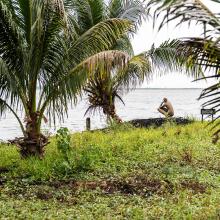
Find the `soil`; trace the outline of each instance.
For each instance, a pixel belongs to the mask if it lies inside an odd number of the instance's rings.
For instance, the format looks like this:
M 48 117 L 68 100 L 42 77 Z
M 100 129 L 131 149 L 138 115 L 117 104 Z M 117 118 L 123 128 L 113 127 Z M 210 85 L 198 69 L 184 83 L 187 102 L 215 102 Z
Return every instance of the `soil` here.
M 18 184 L 18 186 L 8 192 L 10 197 L 15 197 L 23 195 L 23 197 L 28 199 L 34 196 L 36 198 L 43 200 L 47 200 L 54 199 L 60 202 L 70 203 L 72 204 L 77 202 L 78 190 L 93 190 L 104 195 L 109 195 L 120 194 L 125 196 L 129 196 L 136 195 L 146 198 L 148 198 L 154 195 L 158 195 L 173 194 L 177 190 L 191 190 L 195 194 L 202 193 L 206 193 L 208 185 L 198 182 L 194 180 L 188 180 L 186 179 L 182 181 L 177 185 L 175 185 L 168 180 L 151 179 L 146 176 L 133 176 L 128 178 L 124 179 L 98 180 L 100 181 L 79 181 L 73 180 L 65 181 L 41 182 L 33 183 L 29 185 L 23 185 Z M 64 193 L 57 193 L 62 192 Z
M 190 180 L 186 180 L 182 182 L 181 181 L 181 185 L 183 189 L 191 189 L 193 192 L 198 193 L 204 193 L 206 192 L 207 186 L 204 184 L 202 184 L 198 182 Z

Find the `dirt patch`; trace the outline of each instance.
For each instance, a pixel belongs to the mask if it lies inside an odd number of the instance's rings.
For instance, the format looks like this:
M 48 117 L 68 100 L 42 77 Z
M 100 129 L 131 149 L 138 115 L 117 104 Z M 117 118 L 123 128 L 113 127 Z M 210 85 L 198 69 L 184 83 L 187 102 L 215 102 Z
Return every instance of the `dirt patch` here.
M 172 194 L 179 190 L 185 189 L 192 190 L 193 193 L 206 193 L 208 186 L 204 184 L 198 182 L 194 180 L 184 180 L 176 185 L 168 180 L 162 180 L 150 178 L 146 176 L 133 176 L 123 179 L 115 179 L 95 181 L 77 181 L 73 180 L 63 181 L 45 182 L 41 184 L 38 183 L 37 185 L 33 184 L 29 185 L 29 184 L 22 185 L 22 183 L 15 186 L 8 191 L 8 195 L 12 197 L 19 197 L 19 199 L 22 194 L 22 198 L 28 199 L 35 198 L 46 201 L 52 199 L 62 203 L 71 204 L 69 205 L 77 204 L 78 198 L 80 195 L 79 191 L 93 190 L 100 194 L 109 195 L 119 194 L 121 195 L 130 196 L 137 195 L 146 198 L 156 195 L 166 197 L 166 194 Z
M 195 193 L 205 193 L 207 189 L 208 186 L 206 184 L 200 183 L 196 181 L 190 180 L 186 180 L 182 182 L 181 181 L 181 186 L 183 189 L 187 189 L 191 190 Z
M 111 194 L 118 193 L 128 195 L 134 195 L 149 196 L 156 193 L 163 193 L 162 187 L 162 183 L 158 180 L 144 179 L 134 178 L 136 179 L 129 179 L 125 181 L 121 180 L 109 181 L 103 181 L 98 184 L 98 187 L 106 194 Z M 87 184 L 85 185 L 89 188 L 94 188 L 95 185 L 93 184 Z
M 147 197 L 151 196 L 155 194 L 160 195 L 167 193 L 174 193 L 176 187 L 173 183 L 168 180 L 151 179 L 147 177 L 139 176 L 134 177 L 130 177 L 126 179 L 100 180 L 102 181 L 73 181 L 75 180 L 67 181 L 58 181 L 52 182 L 48 185 L 58 190 L 68 189 L 73 193 L 80 189 L 85 190 L 101 190 L 105 194 L 112 194 L 133 195 L 137 195 Z M 205 193 L 208 186 L 193 180 L 185 180 L 180 183 L 180 188 L 192 190 L 195 193 Z M 50 195 L 47 196 L 50 197 Z
M 55 182 L 50 185 L 59 188 L 66 188 L 66 187 L 70 188 L 75 191 L 79 189 L 92 190 L 100 190 L 105 194 L 113 194 L 117 193 L 125 195 L 131 195 L 150 196 L 156 193 L 157 194 L 161 194 L 165 192 L 170 192 L 170 189 L 173 188 L 172 184 L 169 184 L 156 179 L 151 179 L 144 177 L 130 177 L 132 178 L 122 179 L 109 180 L 95 181 L 72 181 L 68 183 Z
M 36 197 L 39 199 L 44 200 L 48 200 L 53 198 L 53 194 L 54 193 L 50 192 L 37 191 L 36 193 Z

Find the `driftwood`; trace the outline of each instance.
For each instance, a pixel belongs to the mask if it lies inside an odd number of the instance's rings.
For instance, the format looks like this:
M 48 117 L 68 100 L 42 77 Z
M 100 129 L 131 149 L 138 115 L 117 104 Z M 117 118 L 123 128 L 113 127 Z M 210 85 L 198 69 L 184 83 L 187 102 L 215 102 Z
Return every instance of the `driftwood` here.
M 185 118 L 179 117 L 175 118 L 176 117 L 172 118 L 168 118 L 170 119 L 164 118 L 157 118 L 141 119 L 136 119 L 129 121 L 133 126 L 138 127 L 147 127 L 145 128 L 152 127 L 159 127 L 165 123 L 168 122 L 172 122 L 178 125 L 185 125 L 193 122 L 192 120 Z

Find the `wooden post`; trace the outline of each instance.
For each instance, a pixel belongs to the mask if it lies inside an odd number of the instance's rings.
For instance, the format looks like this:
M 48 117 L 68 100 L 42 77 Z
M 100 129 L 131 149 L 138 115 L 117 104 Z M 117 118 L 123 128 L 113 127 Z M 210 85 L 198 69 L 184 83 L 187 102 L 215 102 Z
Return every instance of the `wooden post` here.
M 86 119 L 86 129 L 88 132 L 91 128 L 91 121 L 89 117 L 87 118 Z

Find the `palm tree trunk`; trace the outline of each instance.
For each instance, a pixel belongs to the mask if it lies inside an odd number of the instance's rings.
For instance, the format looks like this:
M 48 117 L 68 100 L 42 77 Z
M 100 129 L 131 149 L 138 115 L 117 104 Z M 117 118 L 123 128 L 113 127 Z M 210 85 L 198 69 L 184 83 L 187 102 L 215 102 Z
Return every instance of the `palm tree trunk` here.
M 108 118 L 110 118 L 117 122 L 118 123 L 122 123 L 122 119 L 117 115 L 115 109 L 115 105 L 111 104 L 113 105 L 104 106 L 103 109 L 104 114 L 106 114 Z
M 19 143 L 20 151 L 22 158 L 26 158 L 31 156 L 35 156 L 41 158 L 43 158 L 44 154 L 44 148 L 48 143 L 48 138 L 46 137 L 42 134 L 41 133 L 38 125 L 39 121 L 38 117 L 39 115 L 35 112 L 36 113 L 32 113 L 30 117 L 27 119 L 26 126 L 26 137 Z

